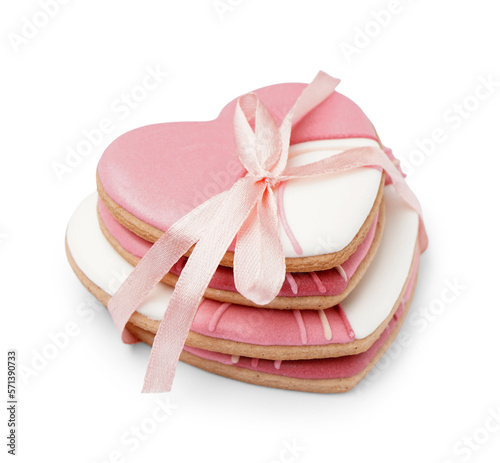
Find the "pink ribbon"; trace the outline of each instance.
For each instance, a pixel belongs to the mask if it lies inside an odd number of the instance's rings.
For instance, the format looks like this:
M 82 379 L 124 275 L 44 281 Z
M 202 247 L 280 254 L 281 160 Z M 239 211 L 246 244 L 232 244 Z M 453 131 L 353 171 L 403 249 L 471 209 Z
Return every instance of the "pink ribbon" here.
M 427 237 L 418 200 L 405 182 L 400 172 L 380 147 L 353 148 L 314 163 L 294 168 L 286 168 L 292 126 L 334 92 L 339 80 L 320 71 L 311 84 L 306 87 L 279 127 L 267 109 L 253 92 L 238 98 L 234 119 L 235 140 L 238 156 L 247 173 L 229 189 L 211 198 L 183 217 L 167 230 L 142 259 L 109 302 L 109 310 L 125 343 L 139 342 L 126 328 L 126 323 L 151 290 L 183 255 L 196 244 L 178 280 L 154 341 L 142 392 L 162 392 L 170 390 L 178 361 L 194 317 L 205 291 L 223 256 L 236 236 L 234 259 L 234 276 L 236 288 L 243 296 L 257 304 L 267 304 L 277 296 L 285 279 L 285 256 L 279 236 L 278 208 L 274 187 L 287 180 L 340 172 L 363 166 L 379 167 L 384 170 L 402 199 L 420 215 L 420 244 L 423 251 L 427 245 Z

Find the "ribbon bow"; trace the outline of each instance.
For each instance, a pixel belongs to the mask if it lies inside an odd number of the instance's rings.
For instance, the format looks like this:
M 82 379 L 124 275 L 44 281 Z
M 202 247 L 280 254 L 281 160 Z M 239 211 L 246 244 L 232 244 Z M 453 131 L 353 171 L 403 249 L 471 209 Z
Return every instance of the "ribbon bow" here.
M 274 189 L 279 183 L 292 179 L 335 173 L 365 166 L 379 166 L 384 170 L 402 199 L 420 215 L 419 237 L 422 251 L 427 247 L 427 238 L 418 201 L 401 174 L 380 147 L 353 148 L 314 163 L 294 168 L 286 168 L 292 126 L 332 94 L 340 81 L 320 71 L 311 84 L 306 87 L 279 127 L 270 113 L 255 94 L 251 93 L 241 96 L 237 102 L 234 119 L 235 142 L 238 156 L 247 173 L 229 189 L 209 199 L 176 222 L 156 242 L 142 259 L 109 302 L 109 309 L 124 343 L 139 342 L 126 328 L 126 323 L 151 290 L 183 255 L 196 244 L 178 280 L 154 341 L 142 392 L 162 392 L 170 390 L 178 361 L 197 309 L 206 289 L 222 258 L 236 236 L 236 242 L 233 265 L 236 288 L 243 296 L 257 304 L 265 305 L 277 296 L 285 278 L 285 256 L 279 236 L 278 209 Z

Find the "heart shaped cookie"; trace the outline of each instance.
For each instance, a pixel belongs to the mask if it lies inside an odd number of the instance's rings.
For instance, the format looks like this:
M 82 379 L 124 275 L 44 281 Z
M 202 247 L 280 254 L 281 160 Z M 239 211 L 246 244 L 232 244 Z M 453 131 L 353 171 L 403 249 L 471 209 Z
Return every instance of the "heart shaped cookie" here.
M 107 209 L 124 226 L 147 241 L 154 242 L 173 224 L 201 203 L 224 191 L 246 172 L 237 157 L 233 132 L 233 116 L 236 100 L 226 106 L 216 120 L 207 122 L 163 123 L 139 128 L 121 136 L 104 151 L 98 167 L 98 192 Z M 281 184 L 277 189 L 280 224 L 280 237 L 287 260 L 287 271 L 302 272 L 324 270 L 340 265 L 348 259 L 365 238 L 376 216 L 383 195 L 384 175 L 379 169 L 361 167 L 342 174 L 331 174 L 313 178 L 293 179 Z M 287 167 L 303 166 L 336 154 L 348 147 L 379 146 L 379 141 L 371 123 L 359 107 L 346 97 L 336 92 L 304 117 L 293 130 Z M 305 84 L 281 84 L 254 91 L 277 119 L 284 116 L 304 89 Z M 222 260 L 221 265 L 232 266 L 234 242 Z

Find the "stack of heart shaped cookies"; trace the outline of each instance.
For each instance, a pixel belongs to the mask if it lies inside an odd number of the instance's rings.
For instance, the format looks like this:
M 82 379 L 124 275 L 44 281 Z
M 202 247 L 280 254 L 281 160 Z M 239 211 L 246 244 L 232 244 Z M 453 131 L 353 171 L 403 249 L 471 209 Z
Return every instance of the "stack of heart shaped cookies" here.
M 229 247 L 212 277 L 192 322 L 180 359 L 209 372 L 259 385 L 313 392 L 344 392 L 355 386 L 375 365 L 394 340 L 406 316 L 415 290 L 421 249 L 419 242 L 419 215 L 401 199 L 385 171 L 377 166 L 366 166 L 313 177 L 292 179 L 274 186 L 279 222 L 279 237 L 285 254 L 286 274 L 279 294 L 268 304 L 260 306 L 237 291 L 233 270 L 235 240 Z M 233 117 L 237 100 L 227 105 L 216 120 L 207 122 L 164 123 L 142 127 L 122 135 L 105 150 L 97 169 L 97 191 L 82 202 L 72 217 L 67 230 L 66 247 L 71 266 L 85 287 L 105 305 L 152 246 L 173 224 L 208 199 L 228 189 L 246 173 L 234 149 Z M 380 147 L 395 166 L 398 162 L 382 144 L 370 121 L 355 103 L 336 91 L 293 126 L 288 153 L 287 167 L 305 166 L 354 147 Z M 175 264 L 132 315 L 126 327 L 138 339 L 151 345 L 175 287 L 190 257 L 191 249 Z M 304 89 L 305 84 L 281 84 L 259 89 L 254 92 L 277 120 L 281 119 Z

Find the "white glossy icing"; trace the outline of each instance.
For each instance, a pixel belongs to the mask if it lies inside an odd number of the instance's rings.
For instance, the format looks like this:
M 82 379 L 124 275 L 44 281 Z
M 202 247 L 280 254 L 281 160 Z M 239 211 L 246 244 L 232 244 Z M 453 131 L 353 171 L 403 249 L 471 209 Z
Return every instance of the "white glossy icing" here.
M 342 307 L 357 338 L 363 338 L 371 334 L 374 330 L 389 314 L 397 301 L 401 291 L 410 273 L 418 234 L 418 214 L 403 202 L 396 193 L 394 188 L 392 185 L 385 187 L 386 222 L 383 235 L 376 255 L 362 280 L 342 303 Z
M 302 254 L 298 254 L 294 249 L 280 220 L 280 237 L 286 257 L 301 257 L 331 253 L 339 251 L 352 241 L 369 214 L 376 199 L 381 179 L 381 172 L 375 169 L 359 168 L 348 172 L 303 179 L 294 179 L 287 182 L 283 192 L 284 215 L 293 234 L 302 249 Z M 371 139 L 354 138 L 350 139 L 325 140 L 314 141 L 293 145 L 289 151 L 288 167 L 295 167 L 312 163 L 342 152 L 344 149 L 365 146 L 378 146 L 377 142 Z
M 114 295 L 121 283 L 133 271 L 133 266 L 121 257 L 113 248 L 102 234 L 99 227 L 96 210 L 97 198 L 97 192 L 85 198 L 73 215 L 68 225 L 67 232 L 67 244 L 72 256 L 80 270 L 95 284 L 109 294 Z M 161 284 L 156 286 L 151 292 L 141 306 L 139 312 L 153 319 L 161 319 L 173 291 L 169 286 Z
M 343 301 L 342 306 L 357 339 L 362 338 L 372 333 L 384 320 L 389 315 L 399 296 L 410 271 L 418 230 L 418 215 L 399 199 L 392 186 L 387 186 L 385 190 L 386 212 L 386 223 L 377 254 L 362 280 L 348 297 Z M 97 219 L 96 209 L 97 195 L 94 193 L 85 199 L 76 210 L 68 226 L 67 239 L 69 249 L 78 267 L 92 282 L 112 296 L 120 284 L 134 268 L 116 252 L 101 233 Z M 158 284 L 139 308 L 140 313 L 154 320 L 161 320 L 173 290 L 166 285 Z M 302 336 L 306 336 L 305 329 Z

